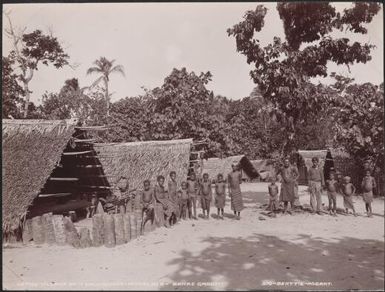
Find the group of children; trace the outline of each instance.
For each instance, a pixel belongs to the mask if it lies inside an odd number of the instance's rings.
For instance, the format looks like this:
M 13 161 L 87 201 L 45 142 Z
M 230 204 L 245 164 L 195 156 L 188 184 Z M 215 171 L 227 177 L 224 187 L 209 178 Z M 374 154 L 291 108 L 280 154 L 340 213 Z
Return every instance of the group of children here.
M 330 215 L 335 216 L 337 215 L 337 194 L 341 194 L 343 197 L 343 203 L 346 215 L 350 209 L 352 210 L 354 216 L 357 216 L 353 201 L 353 197 L 356 193 L 357 189 L 353 184 L 349 176 L 342 177 L 342 175 L 338 172 L 331 172 L 328 179 L 324 182 L 324 181 L 322 176 L 321 184 L 322 188 L 326 190 L 329 203 L 328 209 Z M 361 195 L 362 195 L 368 217 L 372 217 L 372 208 L 371 204 L 373 201 L 373 191 L 376 187 L 376 183 L 374 177 L 371 176 L 371 171 L 366 169 L 361 185 L 362 191 Z M 279 200 L 278 196 L 279 192 L 278 187 L 276 184 L 276 178 L 274 177 L 268 187 L 269 195 L 269 205 L 268 209 L 274 214 L 278 211 L 279 205 Z M 318 169 L 318 158 L 314 157 L 312 160 L 313 163 L 312 170 Z M 320 194 L 317 198 L 317 205 L 321 206 L 321 197 Z M 313 211 L 312 213 L 316 213 L 315 203 L 311 204 Z M 321 215 L 321 213 L 318 206 L 317 213 Z M 313 190 L 309 189 L 311 194 Z
M 156 215 L 154 211 L 155 204 L 159 204 L 163 207 L 165 223 L 166 227 L 174 224 L 179 219 L 193 219 L 197 220 L 197 204 L 199 200 L 203 213 L 204 219 L 209 219 L 210 213 L 210 206 L 213 199 L 212 187 L 212 183 L 207 173 L 203 174 L 202 182 L 197 180 L 195 173 L 192 173 L 187 181 L 183 181 L 179 189 L 176 179 L 176 175 L 175 171 L 171 171 L 167 191 L 164 185 L 166 179 L 162 176 L 157 176 L 157 183 L 155 187 L 151 187 L 149 180 L 144 181 L 143 191 L 139 193 L 140 197 L 140 201 L 142 208 L 142 214 L 144 218 L 149 218 Z M 223 219 L 225 203 L 225 197 L 226 185 L 223 179 L 223 175 L 219 174 L 215 183 L 214 203 L 218 210 L 218 218 Z

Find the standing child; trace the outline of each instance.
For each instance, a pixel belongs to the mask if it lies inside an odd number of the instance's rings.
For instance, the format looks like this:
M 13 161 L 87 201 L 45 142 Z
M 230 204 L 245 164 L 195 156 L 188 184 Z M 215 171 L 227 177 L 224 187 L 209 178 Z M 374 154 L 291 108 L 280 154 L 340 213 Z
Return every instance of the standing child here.
M 223 181 L 223 176 L 222 174 L 218 174 L 217 178 L 217 182 L 215 184 L 215 205 L 217 209 L 218 214 L 218 218 L 223 219 L 224 219 L 224 210 L 226 198 L 226 192 L 225 194 L 226 188 L 226 184 L 224 180 Z
M 187 184 L 186 182 L 182 182 L 181 185 L 181 190 L 179 191 L 180 209 L 180 218 L 183 218 L 185 221 L 186 219 L 186 215 L 188 207 L 188 203 L 189 197 L 187 191 Z
M 197 197 L 199 194 L 199 183 L 197 182 L 195 173 L 191 173 L 190 177 L 187 182 L 187 190 L 189 198 L 188 204 L 189 216 L 190 220 L 192 218 L 196 220 L 197 220 L 196 213 L 196 205 Z M 192 210 L 194 215 L 192 217 Z
M 165 225 L 165 227 L 170 227 L 174 222 L 173 218 L 175 214 L 174 205 L 168 198 L 168 194 L 166 190 L 165 191 L 164 183 L 165 179 L 162 175 L 158 175 L 157 180 L 158 184 L 155 187 L 155 189 L 154 193 L 156 201 L 162 205 L 164 213 Z
M 327 181 L 326 179 L 326 188 L 328 197 L 329 205 L 329 211 L 330 215 L 336 216 L 336 208 L 337 210 L 336 204 L 336 200 L 338 188 L 338 183 L 333 172 L 331 172 Z
M 269 211 L 275 215 L 275 213 L 278 209 L 278 196 L 279 192 L 278 187 L 276 184 L 276 179 L 277 178 L 273 177 L 271 179 L 271 185 L 270 183 L 268 187 L 269 195 L 269 205 L 268 209 L 271 210 Z
M 176 180 L 176 173 L 175 171 L 171 171 L 170 174 L 170 179 L 168 183 L 168 190 L 169 198 L 175 206 L 176 214 L 177 218 L 181 217 L 180 216 L 179 212 L 180 208 L 179 203 L 179 199 L 177 194 L 177 190 L 178 186 Z
M 372 217 L 372 209 L 371 204 L 373 201 L 373 191 L 376 187 L 376 183 L 374 177 L 371 176 L 371 172 L 368 168 L 365 173 L 365 177 L 363 179 L 362 184 L 363 194 L 362 192 L 363 199 L 365 203 L 365 207 L 367 212 L 368 217 Z
M 209 219 L 210 211 L 210 203 L 212 199 L 212 195 L 211 182 L 209 179 L 209 175 L 205 172 L 203 175 L 203 180 L 200 184 L 201 205 L 202 206 L 203 216 L 205 219 Z M 206 215 L 205 213 L 206 210 Z
M 144 189 L 140 194 L 140 204 L 142 208 L 142 222 L 140 232 L 141 230 L 141 234 L 143 234 L 144 227 L 147 221 L 150 221 L 150 224 L 154 224 L 155 215 L 154 210 L 155 197 L 153 188 L 151 188 L 150 181 L 146 179 L 143 183 Z
M 356 190 L 355 186 L 351 183 L 351 179 L 349 176 L 345 176 L 344 179 L 342 186 L 342 193 L 344 201 L 344 205 L 347 215 L 349 209 L 352 209 L 353 211 L 354 216 L 357 216 L 355 210 L 353 200 L 353 195 L 355 194 Z

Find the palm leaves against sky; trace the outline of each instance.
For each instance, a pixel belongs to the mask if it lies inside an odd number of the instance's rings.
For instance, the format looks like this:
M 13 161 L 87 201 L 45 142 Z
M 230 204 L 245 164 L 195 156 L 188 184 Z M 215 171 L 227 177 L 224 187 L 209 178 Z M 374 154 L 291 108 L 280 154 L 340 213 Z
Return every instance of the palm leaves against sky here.
M 105 91 L 105 96 L 107 108 L 107 116 L 109 113 L 109 96 L 110 98 L 108 84 L 109 82 L 110 74 L 115 73 L 119 73 L 125 76 L 124 69 L 125 68 L 121 65 L 114 65 L 115 60 L 108 60 L 108 59 L 104 57 L 100 57 L 99 59 L 94 62 L 95 67 L 90 67 L 87 71 L 87 75 L 96 73 L 97 74 L 101 75 L 98 79 L 97 78 L 91 86 L 91 88 L 102 82 L 104 83 Z

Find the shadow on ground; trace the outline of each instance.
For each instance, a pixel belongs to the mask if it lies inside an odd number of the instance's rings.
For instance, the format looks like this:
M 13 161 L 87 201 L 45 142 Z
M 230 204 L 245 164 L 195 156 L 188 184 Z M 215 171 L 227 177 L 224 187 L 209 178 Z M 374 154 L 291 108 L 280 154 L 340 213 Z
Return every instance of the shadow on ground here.
M 275 236 L 268 236 L 260 234 L 255 234 L 246 238 L 220 237 L 209 237 L 202 241 L 209 243 L 209 247 L 198 254 L 194 254 L 184 249 L 178 257 L 168 262 L 169 265 L 177 265 L 176 272 L 168 277 L 173 283 L 182 282 L 192 283 L 205 282 L 221 282 L 226 283 L 216 288 L 208 286 L 202 287 L 174 287 L 166 286 L 163 290 L 215 290 L 234 289 L 238 290 L 261 289 L 299 289 L 303 290 L 318 289 L 332 290 L 339 289 L 361 289 L 372 290 L 384 288 L 384 241 L 364 240 L 347 237 L 331 242 L 326 242 L 318 238 L 311 237 L 307 235 L 300 235 L 295 242 L 285 241 Z M 264 280 L 278 281 L 331 282 L 332 286 L 321 286 L 285 287 L 274 285 L 266 287 L 262 284 Z

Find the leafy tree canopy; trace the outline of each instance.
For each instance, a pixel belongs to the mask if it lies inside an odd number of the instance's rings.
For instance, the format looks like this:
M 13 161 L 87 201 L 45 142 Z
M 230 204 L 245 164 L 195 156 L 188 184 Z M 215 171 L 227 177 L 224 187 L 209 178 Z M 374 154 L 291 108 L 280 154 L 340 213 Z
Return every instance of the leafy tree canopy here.
M 227 30 L 229 36 L 235 36 L 237 51 L 246 56 L 248 64 L 254 64 L 255 68 L 249 73 L 259 87 L 264 97 L 272 102 L 276 109 L 284 113 L 288 118 L 289 123 L 287 139 L 293 139 L 294 135 L 299 128 L 297 124 L 315 116 L 315 114 L 327 108 L 330 97 L 323 91 L 321 86 L 316 86 L 310 82 L 310 77 L 327 76 L 327 62 L 349 65 L 358 62 L 365 63 L 371 59 L 370 53 L 374 46 L 366 43 L 352 42 L 347 38 L 334 38 L 331 33 L 335 29 L 346 29 L 354 33 L 367 33 L 363 23 L 369 23 L 380 8 L 379 4 L 374 2 L 362 3 L 355 3 L 353 8 L 347 9 L 341 14 L 336 12 L 334 7 L 328 2 L 303 3 L 299 2 L 282 2 L 277 4 L 277 9 L 284 26 L 285 40 L 274 36 L 272 43 L 262 47 L 257 37 L 262 33 L 267 8 L 259 4 L 254 11 L 247 11 L 242 21 Z

